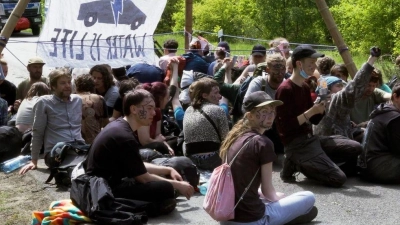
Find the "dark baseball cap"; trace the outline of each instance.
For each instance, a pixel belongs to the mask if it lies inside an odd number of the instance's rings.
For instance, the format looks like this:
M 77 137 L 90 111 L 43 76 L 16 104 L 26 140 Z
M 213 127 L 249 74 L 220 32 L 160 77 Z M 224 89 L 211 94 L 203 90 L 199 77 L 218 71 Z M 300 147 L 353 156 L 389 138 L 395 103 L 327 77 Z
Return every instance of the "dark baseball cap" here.
M 246 97 L 245 98 L 243 102 L 243 107 L 246 111 L 250 111 L 255 108 L 257 107 L 261 107 L 267 105 L 275 106 L 279 106 L 283 104 L 283 102 L 279 100 L 275 100 L 271 98 L 268 94 L 263 91 L 257 91 L 252 93 Z
M 309 45 L 299 45 L 294 49 L 291 58 L 292 56 L 292 61 L 296 61 L 300 60 L 304 58 L 317 58 L 324 57 L 325 55 L 321 53 L 319 53 L 315 50 Z
M 225 41 L 220 41 L 222 42 L 219 42 L 217 47 L 221 47 L 225 48 L 225 50 L 226 52 L 230 52 L 230 48 L 229 44 Z
M 257 55 L 261 56 L 265 56 L 266 54 L 266 48 L 264 46 L 260 45 L 255 45 L 252 50 L 252 51 L 251 55 L 253 56 Z

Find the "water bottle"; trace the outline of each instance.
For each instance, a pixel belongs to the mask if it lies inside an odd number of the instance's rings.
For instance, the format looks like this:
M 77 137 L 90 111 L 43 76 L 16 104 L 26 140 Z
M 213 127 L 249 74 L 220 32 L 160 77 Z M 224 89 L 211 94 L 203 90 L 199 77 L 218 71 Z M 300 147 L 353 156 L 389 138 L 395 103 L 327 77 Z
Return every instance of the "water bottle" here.
M 323 77 L 320 77 L 318 80 L 318 87 L 319 91 L 318 92 L 318 96 L 315 102 L 313 103 L 319 103 L 327 98 L 328 92 L 327 80 Z
M 26 156 L 21 155 L 19 156 L 14 158 L 6 161 L 0 164 L 0 170 L 6 173 L 9 173 L 25 165 L 31 160 L 31 156 L 29 155 L 24 155 Z
M 206 182 L 206 183 L 201 184 L 203 185 L 198 186 L 199 190 L 202 195 L 206 195 L 208 189 L 209 183 L 210 182 Z

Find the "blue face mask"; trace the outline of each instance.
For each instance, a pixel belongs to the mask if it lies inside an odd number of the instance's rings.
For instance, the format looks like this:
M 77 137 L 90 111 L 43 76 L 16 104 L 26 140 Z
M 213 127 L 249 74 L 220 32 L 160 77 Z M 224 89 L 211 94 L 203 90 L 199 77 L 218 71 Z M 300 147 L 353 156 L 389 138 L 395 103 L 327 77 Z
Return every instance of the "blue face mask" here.
M 306 79 L 310 76 L 307 74 L 306 73 L 303 69 L 302 69 L 301 68 L 300 75 L 305 79 Z

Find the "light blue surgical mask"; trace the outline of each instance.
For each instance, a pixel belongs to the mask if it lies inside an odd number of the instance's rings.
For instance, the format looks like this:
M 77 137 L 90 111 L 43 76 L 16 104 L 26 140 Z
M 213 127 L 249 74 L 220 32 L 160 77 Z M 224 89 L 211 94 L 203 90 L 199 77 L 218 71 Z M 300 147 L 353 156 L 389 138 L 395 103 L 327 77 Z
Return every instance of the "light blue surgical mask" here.
M 300 71 L 300 75 L 305 79 L 306 79 L 310 76 L 307 74 L 306 73 L 302 68 Z

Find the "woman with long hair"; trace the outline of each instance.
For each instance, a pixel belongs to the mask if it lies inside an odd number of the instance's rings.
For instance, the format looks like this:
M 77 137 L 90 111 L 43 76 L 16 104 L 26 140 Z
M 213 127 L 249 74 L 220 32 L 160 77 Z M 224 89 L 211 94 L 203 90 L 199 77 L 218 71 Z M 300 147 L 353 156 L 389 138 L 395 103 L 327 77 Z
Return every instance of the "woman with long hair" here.
M 41 82 L 35 82 L 29 89 L 25 98 L 22 102 L 17 113 L 16 120 L 16 126 L 19 130 L 22 133 L 31 128 L 33 124 L 34 116 L 33 108 L 40 96 L 50 94 L 50 89 L 45 83 Z
M 318 212 L 316 207 L 314 207 L 315 199 L 314 194 L 308 191 L 299 192 L 286 197 L 283 193 L 276 192 L 272 182 L 272 163 L 277 157 L 274 152 L 274 145 L 266 136 L 262 135 L 265 131 L 271 128 L 276 115 L 276 107 L 284 103 L 277 100 L 273 100 L 269 95 L 262 91 L 258 91 L 251 94 L 244 99 L 243 105 L 246 112 L 243 119 L 239 120 L 226 137 L 221 146 L 220 153 L 221 159 L 229 163 L 235 158 L 231 166 L 235 190 L 235 200 L 238 201 L 244 192 L 245 188 L 251 183 L 251 185 L 246 193 L 235 209 L 235 218 L 231 221 L 225 221 L 220 223 L 224 225 L 255 224 L 266 224 L 270 225 L 281 224 L 296 224 L 309 222 L 315 218 Z
M 166 141 L 165 137 L 161 134 L 162 116 L 162 110 L 164 110 L 169 100 L 169 95 L 168 86 L 161 82 L 155 82 L 151 83 L 144 83 L 136 88 L 144 89 L 148 91 L 153 95 L 156 106 L 156 114 L 153 118 L 153 123 L 149 126 L 144 126 L 138 129 L 138 137 L 140 144 L 144 147 L 154 149 L 164 154 L 168 154 L 175 155 L 174 150 L 170 147 Z

